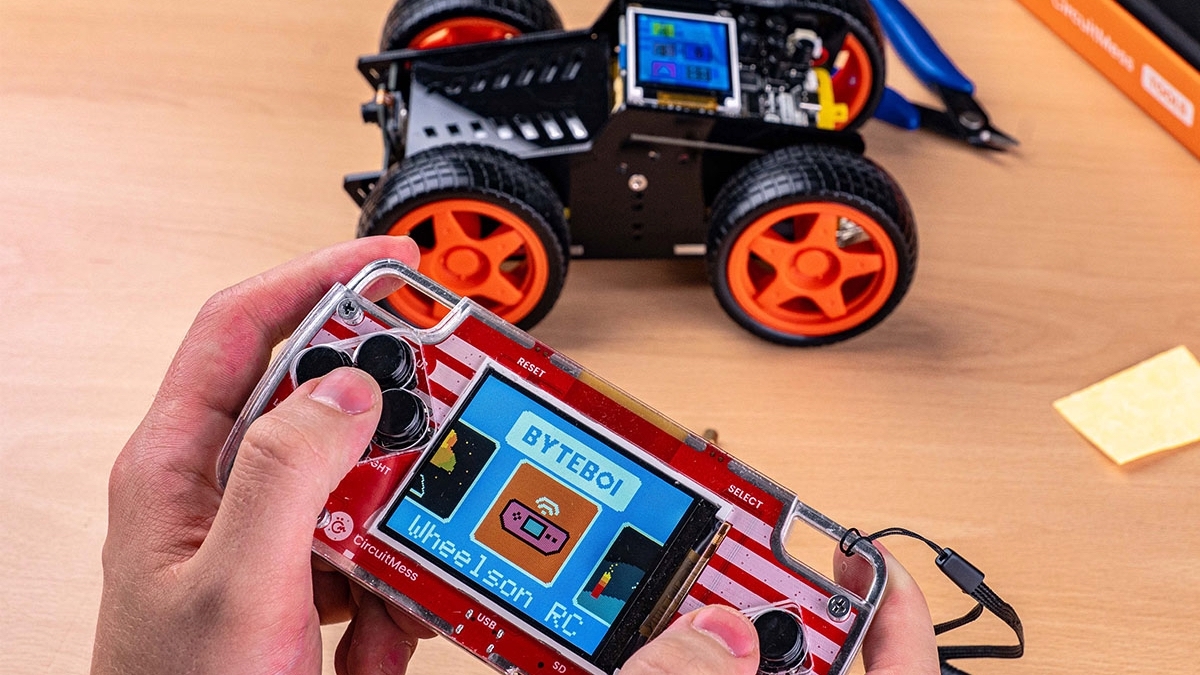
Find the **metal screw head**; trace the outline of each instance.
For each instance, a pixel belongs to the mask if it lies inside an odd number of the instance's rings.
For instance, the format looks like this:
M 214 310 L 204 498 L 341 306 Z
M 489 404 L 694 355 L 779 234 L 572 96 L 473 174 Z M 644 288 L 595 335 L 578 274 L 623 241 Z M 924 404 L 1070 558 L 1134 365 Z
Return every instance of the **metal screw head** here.
M 648 187 L 649 183 L 647 178 L 642 174 L 633 174 L 628 181 L 628 186 L 631 191 L 639 193 L 645 191 Z
M 362 322 L 364 318 L 364 313 L 361 307 L 351 299 L 347 298 L 339 303 L 337 307 L 338 316 L 346 323 L 350 325 L 356 325 Z
M 981 129 L 984 125 L 984 119 L 982 115 L 974 111 L 965 111 L 960 113 L 958 118 L 963 127 L 973 131 Z
M 841 594 L 831 597 L 828 603 L 827 608 L 830 617 L 836 621 L 840 621 L 846 618 L 850 614 L 851 604 L 849 598 Z
M 330 524 L 332 518 L 330 512 L 326 509 L 322 509 L 322 511 L 318 518 L 317 522 L 316 529 L 323 529 Z

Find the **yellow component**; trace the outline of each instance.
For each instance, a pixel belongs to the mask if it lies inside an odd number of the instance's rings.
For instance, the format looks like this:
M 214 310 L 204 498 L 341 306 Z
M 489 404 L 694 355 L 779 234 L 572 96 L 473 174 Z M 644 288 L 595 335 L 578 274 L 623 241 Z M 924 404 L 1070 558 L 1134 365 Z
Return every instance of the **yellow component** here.
M 691 109 L 698 109 L 710 111 L 716 111 L 718 107 L 718 102 L 716 97 L 658 91 L 657 96 L 657 101 L 660 106 L 674 106 Z
M 613 104 L 612 111 L 614 112 L 620 109 L 624 105 L 625 99 L 625 84 L 622 71 L 620 69 L 617 60 L 613 59 L 611 62 L 611 70 L 610 75 L 613 88 Z
M 457 436 L 456 431 L 451 430 L 432 457 L 431 464 L 447 472 L 453 472 L 456 465 L 457 458 L 453 451 L 453 447 L 457 441 Z
M 817 92 L 820 109 L 817 116 L 817 128 L 831 130 L 835 129 L 838 125 L 847 121 L 849 116 L 848 106 L 843 103 L 837 103 L 834 98 L 834 93 L 832 85 L 832 79 L 829 71 L 823 68 L 814 68 L 818 84 Z
M 689 432 L 671 420 L 655 411 L 645 404 L 613 386 L 608 382 L 584 370 L 578 377 L 579 381 L 584 383 L 633 412 L 640 417 L 681 442 L 686 442 Z
M 1073 427 L 1119 465 L 1147 455 L 1200 441 L 1200 364 L 1186 347 L 1180 346 L 1162 353 L 1082 390 L 1054 402 L 1054 407 Z

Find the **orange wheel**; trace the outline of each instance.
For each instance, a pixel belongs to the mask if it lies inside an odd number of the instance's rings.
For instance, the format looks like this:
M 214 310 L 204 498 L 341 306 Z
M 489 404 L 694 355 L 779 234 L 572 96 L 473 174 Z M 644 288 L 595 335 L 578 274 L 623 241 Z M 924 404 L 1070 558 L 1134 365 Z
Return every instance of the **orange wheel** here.
M 897 306 L 913 279 L 917 251 L 916 230 L 908 204 L 898 186 L 883 170 L 856 152 L 831 145 L 789 146 L 752 161 L 730 178 L 713 202 L 708 250 L 709 277 L 722 308 L 743 327 L 768 340 L 795 346 L 814 346 L 845 340 L 873 327 Z
M 544 295 L 550 279 L 550 264 L 546 250 L 537 232 L 517 214 L 502 206 L 477 199 L 457 198 L 435 201 L 418 207 L 404 215 L 387 233 L 394 236 L 409 235 L 417 241 L 421 251 L 419 271 L 457 293 L 470 297 L 511 323 L 516 323 L 528 316 Z M 402 288 L 387 299 L 406 316 L 427 327 L 433 325 L 445 315 L 446 309 L 423 294 Z
M 886 231 L 868 215 L 842 203 L 815 201 L 778 207 L 753 220 L 737 237 L 729 254 L 726 271 L 732 298 L 757 322 L 781 333 L 826 336 L 844 332 L 865 322 L 881 310 L 897 286 L 898 256 Z
M 469 297 L 520 328 L 530 328 L 549 312 L 564 285 L 568 259 L 568 234 L 563 205 L 546 177 L 530 165 L 501 151 L 481 146 L 442 146 L 412 155 L 386 173 L 364 203 L 357 236 L 410 236 L 421 250 L 419 271 L 460 295 Z M 408 321 L 423 328 L 433 326 L 447 313 L 444 307 L 422 294 L 403 287 L 383 301 Z
M 834 59 L 832 81 L 835 101 L 847 104 L 848 114 L 846 122 L 839 124 L 835 129 L 844 129 L 860 118 L 873 97 L 875 81 L 872 61 L 864 45 L 852 32 L 846 36 L 842 49 Z
M 380 51 L 408 48 L 417 49 L 433 49 L 500 40 L 530 33 L 562 29 L 561 20 L 549 0 L 396 0 L 384 24 L 380 42 Z
M 492 19 L 479 17 L 459 17 L 439 22 L 421 32 L 407 46 L 416 49 L 430 49 L 506 39 L 520 35 L 520 30 L 504 22 Z

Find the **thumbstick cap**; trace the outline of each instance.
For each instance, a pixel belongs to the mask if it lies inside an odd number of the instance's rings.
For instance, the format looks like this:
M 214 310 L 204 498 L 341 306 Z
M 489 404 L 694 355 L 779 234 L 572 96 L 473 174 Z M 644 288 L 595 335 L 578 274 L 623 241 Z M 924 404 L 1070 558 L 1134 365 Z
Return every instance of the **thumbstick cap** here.
M 323 345 L 318 345 L 304 351 L 298 358 L 296 364 L 295 377 L 297 386 L 307 381 L 321 377 L 340 367 L 351 366 L 352 361 L 349 355 L 338 349 Z
M 389 450 L 399 450 L 412 447 L 423 441 L 428 432 L 428 412 L 424 403 L 412 392 L 402 389 L 389 389 L 382 392 L 382 410 L 375 437 L 376 443 Z
M 411 346 L 405 341 L 390 334 L 380 333 L 371 336 L 360 344 L 355 354 L 355 365 L 369 374 L 385 389 L 407 386 L 415 373 L 415 357 Z
M 785 673 L 803 665 L 807 652 L 802 621 L 793 612 L 777 609 L 772 609 L 757 617 L 754 622 L 760 645 L 760 672 L 765 673 Z

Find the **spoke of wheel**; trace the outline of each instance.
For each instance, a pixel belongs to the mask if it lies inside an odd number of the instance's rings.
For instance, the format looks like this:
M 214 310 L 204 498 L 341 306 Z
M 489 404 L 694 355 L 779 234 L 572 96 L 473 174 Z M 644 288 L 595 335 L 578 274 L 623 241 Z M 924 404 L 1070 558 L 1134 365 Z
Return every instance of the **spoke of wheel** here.
M 756 302 L 761 306 L 765 308 L 778 308 L 799 295 L 795 289 L 789 284 L 784 281 L 782 275 L 778 276 L 765 288 L 755 297 Z
M 862 276 L 880 271 L 884 267 L 883 255 L 873 252 L 865 253 L 842 251 L 837 255 L 840 259 L 842 271 L 841 279 L 847 279 Z
M 750 250 L 756 255 L 772 265 L 775 269 L 781 271 L 787 268 L 794 244 L 785 240 L 771 229 L 752 240 Z
M 819 290 L 815 290 L 806 294 L 818 307 L 825 316 L 831 319 L 837 319 L 847 315 L 847 309 L 842 295 L 840 282 Z
M 525 240 L 516 230 L 506 229 L 477 242 L 476 247 L 487 256 L 493 267 L 498 268 L 502 262 L 518 252 L 525 244 Z
M 490 269 L 487 279 L 479 290 L 474 293 L 476 295 L 488 298 L 504 306 L 512 306 L 518 304 L 523 298 L 523 293 L 499 270 L 498 265 Z
M 433 227 L 437 247 L 445 249 L 454 245 L 474 245 L 475 240 L 469 236 L 465 230 L 463 220 L 460 214 L 447 210 L 441 210 L 434 213 L 433 218 Z M 475 214 L 462 214 L 470 217 Z
M 818 247 L 832 253 L 839 251 L 837 240 L 839 217 L 829 213 L 820 213 L 803 242 L 808 247 Z

